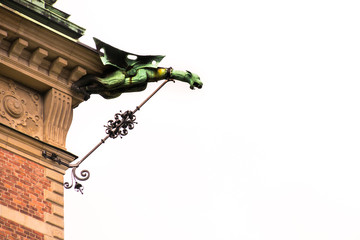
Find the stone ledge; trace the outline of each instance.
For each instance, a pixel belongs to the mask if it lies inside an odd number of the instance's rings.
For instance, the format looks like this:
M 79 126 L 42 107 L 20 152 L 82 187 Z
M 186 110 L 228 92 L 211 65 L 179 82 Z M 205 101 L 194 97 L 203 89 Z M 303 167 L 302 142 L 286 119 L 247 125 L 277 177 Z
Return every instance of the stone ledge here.
M 18 56 L 14 53 L 11 54 L 10 57 L 5 54 L 3 56 L 0 52 L 0 71 L 4 76 L 17 81 L 24 85 L 41 93 L 46 92 L 52 88 L 58 89 L 63 92 L 71 96 L 74 102 L 73 107 L 77 106 L 79 104 L 83 101 L 83 97 L 74 94 L 71 90 L 71 86 L 70 77 L 72 82 L 77 80 L 73 75 L 69 75 L 68 79 L 64 79 L 64 81 L 59 81 L 58 76 L 60 72 L 65 65 L 67 61 L 62 58 L 57 58 L 51 66 L 48 71 L 49 75 L 45 73 L 40 71 L 31 64 L 31 59 L 27 62 L 23 64 L 17 60 Z M 86 70 L 76 75 L 74 75 L 80 78 L 87 71 Z M 80 66 L 76 66 L 71 70 L 71 73 L 78 70 Z
M 46 200 L 54 204 L 56 204 L 63 207 L 64 205 L 64 197 L 55 193 L 51 192 L 47 190 L 44 190 L 44 194 L 45 200 Z
M 53 192 L 62 196 L 64 195 L 64 187 L 62 181 L 61 183 L 57 182 L 51 182 L 51 189 Z
M 34 4 L 30 1 L 22 0 L 3 0 L 4 4 L 8 6 L 37 21 L 43 24 L 48 25 L 55 30 L 60 32 L 72 38 L 77 39 L 83 35 L 85 31 L 85 29 L 73 23 L 65 18 L 60 16 L 45 8 L 45 6 L 39 6 Z
M 75 107 L 83 101 L 83 97 L 79 94 L 71 91 L 71 84 L 86 74 L 101 74 L 105 69 L 95 49 L 76 41 L 70 39 L 51 31 L 45 27 L 34 22 L 1 3 L 0 4 L 0 50 L 0 72 L 10 78 L 16 80 L 33 89 L 42 93 L 47 91 L 52 88 L 56 88 L 63 92 L 72 96 L 73 100 L 73 107 Z
M 5 206 L 0 205 L 0 216 L 17 223 L 28 228 L 32 229 L 45 235 L 45 239 L 64 239 L 64 231 L 60 229 L 57 227 L 53 226 L 24 214 L 23 214 L 18 211 L 9 208 Z
M 49 152 L 57 154 L 65 163 L 70 163 L 78 157 L 66 151 L 52 146 L 41 141 L 26 135 L 20 132 L 2 124 L 0 124 L 0 147 L 15 153 L 41 165 L 47 168 L 49 173 L 51 170 L 61 175 L 61 181 L 59 177 L 53 179 L 62 184 L 62 177 L 67 169 L 65 166 L 56 164 L 52 161 L 44 158 L 42 155 L 42 151 L 45 150 Z M 53 175 L 48 173 L 49 177 Z
M 57 216 L 60 217 L 64 218 L 64 208 L 57 205 L 55 205 L 53 204 L 51 208 L 52 209 L 52 213 Z
M 53 181 L 57 182 L 58 184 L 62 184 L 63 182 L 63 174 L 57 172 L 50 169 L 46 169 L 45 172 L 45 176 Z
M 61 217 L 47 213 L 44 214 L 44 219 L 46 223 L 53 225 L 61 229 L 64 229 L 64 219 Z
M 44 240 L 55 240 L 55 238 L 45 235 L 44 238 Z

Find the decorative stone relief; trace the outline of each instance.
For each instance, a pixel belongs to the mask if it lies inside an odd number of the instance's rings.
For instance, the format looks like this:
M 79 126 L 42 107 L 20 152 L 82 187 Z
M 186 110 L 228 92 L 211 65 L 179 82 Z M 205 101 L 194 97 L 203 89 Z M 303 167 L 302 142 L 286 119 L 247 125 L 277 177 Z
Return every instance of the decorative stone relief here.
M 41 140 L 43 139 L 43 106 L 41 96 L 36 92 L 32 90 L 18 84 L 13 81 L 6 78 L 0 76 L 0 122 L 35 138 Z

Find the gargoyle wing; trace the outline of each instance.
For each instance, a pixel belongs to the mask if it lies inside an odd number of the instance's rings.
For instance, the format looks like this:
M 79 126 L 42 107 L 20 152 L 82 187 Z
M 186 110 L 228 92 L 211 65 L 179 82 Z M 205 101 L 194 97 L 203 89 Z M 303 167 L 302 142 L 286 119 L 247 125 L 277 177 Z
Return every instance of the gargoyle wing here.
M 101 60 L 104 65 L 110 65 L 115 67 L 123 71 L 127 72 L 130 70 L 136 70 L 142 68 L 157 68 L 158 64 L 165 56 L 159 55 L 138 55 L 123 51 L 103 42 L 98 39 L 94 38 L 97 50 L 100 56 Z

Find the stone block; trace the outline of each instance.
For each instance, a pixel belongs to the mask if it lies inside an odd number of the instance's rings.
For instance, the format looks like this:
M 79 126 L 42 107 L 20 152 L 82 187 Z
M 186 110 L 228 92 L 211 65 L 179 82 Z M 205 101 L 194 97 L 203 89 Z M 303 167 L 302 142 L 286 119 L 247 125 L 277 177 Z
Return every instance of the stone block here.
M 44 190 L 45 199 L 60 206 L 64 206 L 64 197 L 58 194 L 51 192 L 47 190 Z
M 45 212 L 44 218 L 45 222 L 49 223 L 49 224 L 53 225 L 62 229 L 64 229 L 64 219 L 61 217 L 54 215 L 46 213 Z
M 45 173 L 46 177 L 61 184 L 63 184 L 63 176 L 62 174 L 57 172 L 50 169 L 45 169 Z

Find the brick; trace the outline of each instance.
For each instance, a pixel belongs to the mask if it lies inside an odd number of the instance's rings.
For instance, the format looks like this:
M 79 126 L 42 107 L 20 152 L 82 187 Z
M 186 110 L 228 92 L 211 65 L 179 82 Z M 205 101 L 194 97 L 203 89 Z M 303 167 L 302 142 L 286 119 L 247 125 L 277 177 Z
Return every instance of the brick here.
M 8 240 L 12 239 L 16 240 L 20 239 L 35 240 L 44 239 L 44 234 L 41 233 L 21 225 L 15 222 L 3 217 L 0 217 L 0 230 L 1 228 L 0 235 L 1 239 L 8 239 Z
M 50 190 L 51 180 L 44 175 L 45 171 L 44 167 L 37 164 L 10 152 L 0 148 L 0 162 L 6 162 L 5 167 L 0 175 L 0 197 L 1 195 L 0 203 L 3 205 L 40 220 L 43 220 L 45 212 L 51 213 L 51 203 L 46 201 L 44 197 L 44 190 L 46 189 Z
M 59 173 L 6 150 L 0 147 L 0 239 L 27 239 L 31 240 L 46 239 L 50 240 L 55 239 L 64 239 L 64 207 L 63 209 L 64 201 L 63 174 Z M 15 222 L 1 221 L 1 217 Z M 35 229 L 34 231 L 27 226 Z

